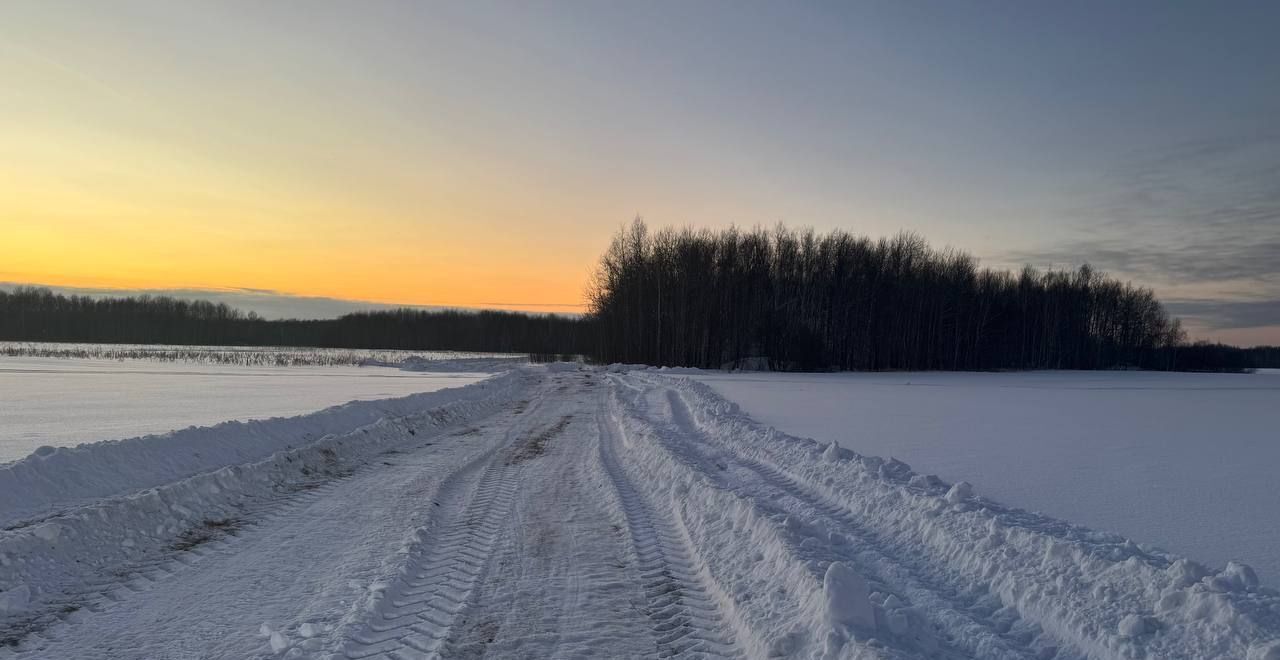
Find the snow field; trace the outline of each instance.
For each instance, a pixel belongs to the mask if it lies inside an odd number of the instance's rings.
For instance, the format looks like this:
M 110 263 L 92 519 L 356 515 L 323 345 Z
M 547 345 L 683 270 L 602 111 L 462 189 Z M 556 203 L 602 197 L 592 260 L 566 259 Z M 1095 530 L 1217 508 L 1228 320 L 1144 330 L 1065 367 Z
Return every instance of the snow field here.
M 1229 658 L 1275 660 L 1280 656 L 1280 593 L 1261 586 L 1250 568 L 1235 562 L 1215 572 L 1184 558 L 988 500 L 971 485 L 916 473 L 904 463 L 787 435 L 753 420 L 705 384 L 641 368 L 528 367 L 477 385 L 431 395 L 362 425 L 339 415 L 330 421 L 344 429 L 253 459 L 138 488 L 117 482 L 114 494 L 69 508 L 47 508 L 0 535 L 1 657 L 108 659 L 124 650 L 150 658 L 231 657 L 356 659 L 541 657 L 1075 659 Z
M 880 545 L 887 551 L 883 557 L 854 552 L 852 567 L 869 578 L 877 625 L 868 634 L 900 646 L 910 654 L 942 655 L 949 649 L 931 650 L 930 632 L 914 621 L 927 618 L 944 641 L 982 645 L 957 651 L 968 657 L 1028 657 L 1028 650 L 1054 657 L 1161 658 L 1270 657 L 1280 633 L 1280 594 L 1259 586 L 1251 569 L 1235 562 L 1216 574 L 1184 558 L 1143 550 L 1127 539 L 1084 529 L 975 498 L 966 484 L 949 487 L 938 479 L 914 474 L 906 465 L 784 435 L 754 422 L 704 384 L 637 373 L 631 377 L 653 388 L 671 388 L 673 411 L 685 405 L 691 423 L 706 441 L 776 481 L 775 501 L 788 494 L 811 504 L 806 517 L 773 517 L 773 525 L 798 530 L 803 539 L 789 558 L 782 550 L 789 545 L 753 537 L 767 560 L 771 553 L 786 562 L 801 561 L 807 544 L 814 552 L 813 576 L 845 546 Z M 818 658 L 816 632 L 811 628 L 797 639 Z M 716 503 L 701 518 L 714 520 L 717 511 L 732 511 L 727 503 Z M 749 507 L 766 510 L 771 507 L 763 497 L 745 499 Z M 860 527 L 869 533 L 862 539 L 846 534 Z M 701 506 L 702 498 L 686 499 L 684 507 Z M 918 635 L 916 640 L 893 640 L 902 633 Z M 979 635 L 974 628 L 989 627 L 995 634 Z M 967 606 L 948 609 L 947 598 Z M 747 490 L 735 483 L 721 492 Z M 673 466 L 671 473 L 691 472 L 686 461 L 683 470 Z M 682 447 L 702 447 L 688 441 Z
M 687 371 L 687 375 L 709 385 L 757 421 L 796 436 L 840 443 L 865 455 L 895 457 L 950 482 L 967 481 L 988 498 L 1100 530 L 1106 530 L 1220 568 L 1233 559 L 1251 564 L 1263 584 L 1280 587 L 1280 489 L 1274 487 L 1276 465 L 1280 465 L 1279 419 L 1280 377 L 1274 374 L 1237 374 L 1061 371 L 992 373 L 905 372 L 808 374 Z
M 77 495 L 105 491 L 111 495 L 94 503 L 63 511 L 46 509 L 29 524 L 9 525 L 0 535 L 0 630 L 33 629 L 45 625 L 66 609 L 77 607 L 84 591 L 101 577 L 139 563 L 146 564 L 233 532 L 249 510 L 311 490 L 342 477 L 380 453 L 423 437 L 414 428 L 427 429 L 426 437 L 507 404 L 530 384 L 528 374 L 514 373 L 453 391 L 418 395 L 388 402 L 350 404 L 299 418 L 232 424 L 180 432 L 182 438 L 145 438 L 57 451 L 23 460 L 0 473 L 1 492 L 38 496 L 47 508 L 62 490 L 74 488 L 57 477 L 59 467 L 90 479 Z M 36 511 L 35 505 L 6 498 L 5 504 L 26 504 L 22 511 Z M 193 460 L 174 455 L 200 447 Z M 58 463 L 29 465 L 58 456 Z M 153 486 L 176 473 L 179 478 Z
M 351 366 L 363 364 L 394 364 L 407 360 L 439 363 L 447 372 L 449 364 L 486 361 L 501 361 L 505 363 L 504 370 L 528 361 L 524 354 L 447 351 L 420 351 L 385 349 L 354 349 L 299 347 L 133 344 L 115 344 L 60 342 L 28 342 L 0 341 L 0 358 L 43 358 L 122 361 L 177 362 L 189 364 L 224 364 L 257 367 L 268 366 Z

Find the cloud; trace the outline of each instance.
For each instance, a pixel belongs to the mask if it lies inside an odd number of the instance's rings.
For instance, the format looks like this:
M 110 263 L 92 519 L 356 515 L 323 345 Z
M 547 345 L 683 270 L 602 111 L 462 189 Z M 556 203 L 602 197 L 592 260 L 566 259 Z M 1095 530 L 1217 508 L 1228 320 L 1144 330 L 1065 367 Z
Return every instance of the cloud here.
M 1189 142 L 1164 150 L 1137 154 L 1101 174 L 1093 193 L 1063 214 L 1071 219 L 1075 234 L 1052 245 L 1034 246 L 991 255 L 993 261 L 1010 265 L 1028 263 L 1039 267 L 1072 268 L 1087 262 L 1104 271 L 1155 289 L 1173 315 L 1183 318 L 1193 335 L 1230 341 L 1280 343 L 1280 134 L 1265 134 Z
M 1125 244 L 1129 239 L 1119 237 L 1108 239 L 1080 240 L 1050 248 L 1015 251 L 999 255 L 998 259 L 1047 267 L 1074 267 L 1086 262 L 1106 271 L 1128 275 L 1146 283 L 1189 284 L 1248 280 L 1265 289 L 1273 288 L 1280 277 L 1280 237 L 1264 238 L 1250 242 L 1245 239 L 1235 241 L 1226 239 L 1184 244 Z M 1275 221 L 1280 223 L 1280 215 Z
M 1055 245 L 1016 250 L 993 256 L 1000 261 L 1047 266 L 1074 266 L 1084 262 L 1153 286 L 1219 283 L 1239 288 L 1236 298 L 1280 297 L 1280 135 L 1264 135 L 1192 142 L 1158 153 L 1140 154 L 1105 174 L 1093 202 L 1071 209 L 1068 214 L 1079 221 L 1079 237 Z
M 1174 299 L 1165 301 L 1166 306 L 1172 314 L 1183 318 L 1190 322 L 1215 330 L 1280 326 L 1280 299 L 1244 301 L 1214 300 L 1184 300 Z

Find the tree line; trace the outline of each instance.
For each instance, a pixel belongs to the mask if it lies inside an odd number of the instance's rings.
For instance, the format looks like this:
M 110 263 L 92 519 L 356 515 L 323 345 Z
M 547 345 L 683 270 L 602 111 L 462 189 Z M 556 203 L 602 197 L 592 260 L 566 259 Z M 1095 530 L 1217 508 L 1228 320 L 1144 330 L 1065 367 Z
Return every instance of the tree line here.
M 1250 353 L 1223 345 L 1187 344 L 1179 321 L 1170 317 L 1151 290 L 1124 283 L 1084 266 L 1074 271 L 1038 271 L 1028 266 L 1017 272 L 980 268 L 975 258 L 961 251 L 932 249 L 921 237 L 906 232 L 880 241 L 839 231 L 821 234 L 809 229 L 662 229 L 652 233 L 639 219 L 618 233 L 600 261 L 588 294 L 590 315 L 596 325 L 594 354 L 604 361 L 711 368 L 764 362 L 778 370 L 944 370 L 1137 368 L 1198 370 L 1243 369 L 1256 364 Z
M 933 249 L 918 235 L 907 233 L 876 240 L 840 231 L 820 234 L 808 229 L 663 229 L 653 232 L 639 219 L 617 234 L 601 258 L 587 294 L 589 311 L 584 317 L 516 312 L 405 309 L 353 313 L 326 320 L 270 320 L 217 303 L 148 296 L 112 298 L 68 296 L 28 287 L 0 293 L 0 340 L 24 341 L 470 351 L 584 356 L 594 361 L 711 368 L 749 366 L 785 370 L 949 370 L 1137 368 L 1171 370 L 1239 370 L 1280 366 L 1280 347 L 1245 349 L 1219 344 L 1187 343 L 1179 321 L 1170 317 L 1151 290 L 1120 282 L 1085 265 L 1073 271 L 1022 269 L 1016 272 L 980 268 L 976 259 L 961 251 Z
M 151 296 L 108 298 L 58 295 L 47 289 L 24 287 L 8 292 L 0 291 L 0 339 L 18 341 L 250 346 L 303 346 L 338 348 L 474 351 L 558 355 L 581 355 L 591 346 L 589 325 L 582 319 L 550 314 L 526 314 L 514 312 L 404 309 L 354 313 L 326 320 L 266 320 L 252 312 L 244 313 L 225 304 Z

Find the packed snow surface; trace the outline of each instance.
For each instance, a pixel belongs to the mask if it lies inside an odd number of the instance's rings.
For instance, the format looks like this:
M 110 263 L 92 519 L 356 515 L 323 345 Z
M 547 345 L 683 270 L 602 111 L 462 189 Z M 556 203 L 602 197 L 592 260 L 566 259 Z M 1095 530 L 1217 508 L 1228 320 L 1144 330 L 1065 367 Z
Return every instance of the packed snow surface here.
M 360 402 L 303 417 L 191 431 L 220 450 L 192 457 L 193 444 L 139 439 L 91 445 L 91 452 L 43 452 L 0 472 L 0 565 L 0 658 L 694 658 L 977 658 L 1078 659 L 1231 658 L 1273 660 L 1280 654 L 1280 592 L 1261 586 L 1250 566 L 1233 562 L 1219 569 L 985 499 L 980 488 L 918 474 L 903 463 L 785 434 L 755 421 L 703 383 L 646 370 L 527 366 L 469 386 L 382 402 Z M 115 459 L 112 454 L 134 457 L 134 469 L 96 475 L 101 496 L 59 501 L 50 459 L 81 475 Z M 10 493 L 46 494 L 19 506 Z
M 81 443 L 125 438 L 220 422 L 298 415 L 349 401 L 396 397 L 463 385 L 488 377 L 490 373 L 432 373 L 382 367 L 330 366 L 249 366 L 145 360 L 107 360 L 13 357 L 0 357 L 0 464 L 19 459 L 42 446 L 73 446 Z M 450 368 L 458 363 L 438 362 L 440 368 Z
M 901 373 L 788 374 L 700 372 L 693 376 L 742 406 L 753 418 L 792 434 L 840 444 L 859 453 L 898 458 L 920 472 L 971 482 L 980 495 L 1099 529 L 1112 531 L 1218 566 L 1240 559 L 1254 566 L 1265 584 L 1280 584 L 1280 371 L 1249 375 L 1131 372 Z

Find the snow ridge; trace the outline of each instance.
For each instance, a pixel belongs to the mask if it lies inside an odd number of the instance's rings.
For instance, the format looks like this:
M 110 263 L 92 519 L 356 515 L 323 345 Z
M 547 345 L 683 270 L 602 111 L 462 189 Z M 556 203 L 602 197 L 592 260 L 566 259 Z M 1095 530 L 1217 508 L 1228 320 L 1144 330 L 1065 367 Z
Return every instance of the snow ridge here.
M 401 417 L 463 399 L 480 400 L 488 396 L 487 388 L 504 386 L 503 380 L 517 379 L 516 374 L 489 378 L 486 388 L 455 388 L 392 399 L 352 402 L 302 416 L 242 422 L 228 422 L 207 427 L 193 427 L 164 434 L 56 448 L 44 447 L 23 459 L 0 466 L 0 530 L 38 521 L 94 499 L 135 492 L 222 467 L 260 460 L 278 451 L 304 446 L 327 434 L 345 433 L 385 418 Z
M 501 378 L 407 400 L 437 405 L 412 410 L 405 399 L 396 404 L 405 414 L 387 417 L 338 435 L 327 434 L 303 446 L 274 452 L 262 460 L 230 465 L 135 493 L 112 497 L 20 527 L 0 531 L 0 630 L 20 631 L 37 630 L 85 605 L 97 590 L 120 586 L 95 577 L 105 575 L 144 575 L 163 568 L 164 563 L 189 551 L 199 557 L 211 543 L 227 539 L 257 512 L 279 507 L 281 502 L 317 496 L 336 479 L 342 479 L 383 452 L 440 435 L 452 426 L 483 416 L 510 402 L 537 379 L 526 373 L 515 373 Z M 340 427 L 361 415 L 334 415 L 332 409 L 316 414 L 337 421 Z M 316 429 L 322 422 L 307 420 L 299 424 Z M 220 425 L 214 429 L 235 430 L 244 426 Z
M 732 627 L 736 643 L 748 657 L 826 658 L 830 657 L 905 658 L 913 656 L 869 644 L 862 638 L 853 638 L 857 618 L 841 616 L 844 598 L 824 592 L 824 583 L 796 553 L 796 547 L 782 539 L 787 528 L 758 509 L 753 498 L 743 497 L 713 459 L 695 456 L 680 449 L 681 439 L 670 436 L 670 427 L 653 418 L 654 389 L 630 377 L 614 377 L 614 418 L 620 430 L 626 459 L 645 483 L 651 485 L 653 500 L 665 499 L 690 549 Z
M 616 503 L 632 543 L 635 560 L 642 579 L 646 602 L 644 612 L 651 620 L 660 655 L 672 657 L 740 658 L 731 636 L 726 635 L 720 610 L 726 600 L 691 557 L 687 538 L 673 529 L 674 523 L 659 515 L 654 507 L 643 499 L 627 477 L 616 455 L 618 451 L 614 421 L 601 419 L 598 423 L 600 430 L 599 459 L 612 487 Z

